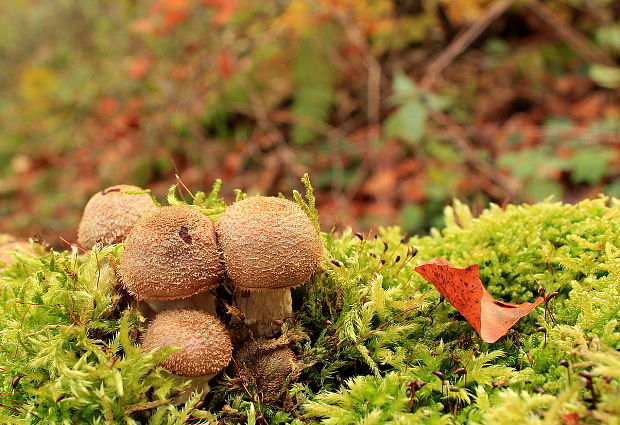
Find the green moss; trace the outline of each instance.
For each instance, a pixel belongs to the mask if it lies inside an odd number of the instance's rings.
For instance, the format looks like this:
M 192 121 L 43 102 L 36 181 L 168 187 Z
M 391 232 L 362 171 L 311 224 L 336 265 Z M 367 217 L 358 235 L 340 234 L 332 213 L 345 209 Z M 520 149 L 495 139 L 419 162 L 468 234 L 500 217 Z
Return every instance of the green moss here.
M 192 418 L 194 423 L 243 422 L 254 424 L 350 423 L 379 424 L 425 423 L 430 424 L 473 423 L 486 424 L 557 423 L 574 417 L 585 423 L 614 423 L 620 415 L 619 297 L 620 285 L 620 201 L 602 198 L 571 205 L 548 202 L 527 206 L 491 207 L 476 218 L 460 202 L 445 210 L 445 229 L 403 241 L 399 227 L 380 229 L 379 235 L 323 234 L 328 257 L 308 284 L 293 291 L 297 319 L 285 325 L 285 336 L 305 367 L 280 402 L 264 403 L 254 387 L 244 382 L 231 370 L 214 382 L 203 409 L 194 409 L 197 398 L 178 408 L 168 405 L 175 385 L 155 364 L 168 353 L 142 354 L 136 344 L 142 327 L 140 316 L 126 309 L 127 300 L 118 286 L 114 268 L 123 245 L 79 255 L 75 252 L 53 253 L 38 257 L 18 253 L 16 263 L 0 272 L 0 345 L 0 422 L 10 424 L 68 424 L 77 423 L 180 424 Z M 532 301 L 539 287 L 560 292 L 548 304 L 558 323 L 552 322 L 542 306 L 517 323 L 507 335 L 494 344 L 483 343 L 468 323 L 413 270 L 415 264 L 441 255 L 457 266 L 480 264 L 481 278 L 494 296 L 512 302 Z M 217 183 L 210 195 L 195 194 L 192 201 L 214 220 L 224 208 Z M 294 197 L 313 219 L 317 219 L 311 187 L 306 179 L 306 201 L 297 192 Z M 587 371 L 593 376 L 590 390 L 578 372 Z M 427 382 L 413 396 L 408 390 L 415 381 Z M 547 342 L 536 328 L 542 326 L 547 330 Z M 171 192 L 169 203 L 184 203 Z M 455 374 L 456 369 L 465 368 L 466 374 Z
M 40 258 L 20 256 L 17 264 L 4 271 L 0 286 L 3 308 L 0 314 L 0 338 L 3 350 L 0 354 L 0 399 L 4 409 L 0 416 L 2 423 L 76 424 L 81 423 L 138 423 L 133 416 L 143 410 L 141 405 L 147 401 L 145 394 L 153 387 L 152 405 L 166 404 L 173 382 L 153 366 L 168 353 L 143 354 L 134 341 L 139 324 L 136 314 L 120 310 L 122 299 L 115 294 L 116 278 L 111 265 L 119 255 L 120 246 L 97 251 L 93 250 L 86 257 L 67 253 L 52 253 Z M 151 423 L 180 424 L 190 417 L 178 411 L 168 412 L 168 407 L 161 407 L 158 415 L 166 417 Z

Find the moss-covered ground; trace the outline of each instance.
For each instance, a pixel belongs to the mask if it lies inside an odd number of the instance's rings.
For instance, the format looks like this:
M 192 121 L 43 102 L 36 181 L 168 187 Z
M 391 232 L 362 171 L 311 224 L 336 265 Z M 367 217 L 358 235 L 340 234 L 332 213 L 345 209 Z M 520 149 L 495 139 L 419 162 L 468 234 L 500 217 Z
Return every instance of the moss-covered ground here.
M 190 423 L 253 424 L 444 424 L 463 423 L 496 424 L 620 424 L 620 201 L 603 197 L 570 205 L 554 202 L 500 208 L 492 205 L 477 218 L 460 202 L 445 210 L 445 227 L 423 237 L 405 237 L 397 226 L 363 234 L 323 234 L 327 257 L 309 283 L 293 291 L 296 316 L 283 325 L 282 343 L 288 343 L 300 359 L 300 369 L 277 401 L 267 401 L 231 368 L 217 378 L 203 403 L 195 397 L 182 407 L 167 403 L 178 388 L 155 364 L 169 352 L 144 354 L 138 346 L 144 319 L 128 308 L 128 297 L 118 285 L 115 269 L 123 244 L 82 253 L 76 250 L 35 254 L 15 254 L 15 261 L 0 270 L 0 424 L 179 424 Z M 496 298 L 515 302 L 531 301 L 542 292 L 559 294 L 518 322 L 503 339 L 487 345 L 449 303 L 441 301 L 435 289 L 412 270 L 415 265 L 441 255 L 457 266 L 479 264 L 483 283 Z M 225 206 L 216 189 L 209 195 L 199 194 L 191 201 L 214 220 Z M 294 196 L 316 218 L 311 190 L 304 199 Z M 223 302 L 229 302 L 230 290 L 226 286 L 218 290 Z M 168 203 L 183 202 L 171 194 Z M 234 320 L 221 309 L 224 321 Z

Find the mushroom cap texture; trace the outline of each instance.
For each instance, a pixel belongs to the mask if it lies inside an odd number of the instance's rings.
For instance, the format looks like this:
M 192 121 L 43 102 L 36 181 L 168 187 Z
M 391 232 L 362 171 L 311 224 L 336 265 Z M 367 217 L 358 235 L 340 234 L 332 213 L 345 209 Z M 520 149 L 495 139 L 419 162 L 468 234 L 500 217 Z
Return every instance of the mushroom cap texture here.
M 255 340 L 247 343 L 239 350 L 235 357 L 238 365 L 253 377 L 258 388 L 264 395 L 268 399 L 274 399 L 280 392 L 290 374 L 296 371 L 297 365 L 295 354 L 286 346 L 272 347 L 270 342 L 266 340 Z
M 85 249 L 90 249 L 100 240 L 105 246 L 121 242 L 129 232 L 140 216 L 157 208 L 149 194 L 126 194 L 121 191 L 138 191 L 143 189 L 130 185 L 119 185 L 109 187 L 91 197 L 85 207 L 78 231 L 78 241 Z
M 296 287 L 306 282 L 319 265 L 323 251 L 320 236 L 311 220 L 303 210 L 295 203 L 285 199 L 273 197 L 253 196 L 236 202 L 228 207 L 217 222 L 218 241 L 223 254 L 225 268 L 233 284 L 239 289 L 256 291 Z
M 146 300 L 170 300 L 188 297 L 213 288 L 219 285 L 223 272 L 219 257 L 214 226 L 210 219 L 191 206 L 167 206 L 158 209 L 142 217 L 135 225 L 127 237 L 124 251 L 121 256 L 118 270 L 124 283 L 129 291 Z
M 170 355 L 159 364 L 164 368 L 177 376 L 194 377 L 216 374 L 228 365 L 232 356 L 232 345 L 227 329 L 216 317 L 196 310 L 168 310 L 157 315 L 148 328 L 142 342 L 143 351 L 148 352 L 156 348 L 173 347 L 182 347 L 182 349 Z

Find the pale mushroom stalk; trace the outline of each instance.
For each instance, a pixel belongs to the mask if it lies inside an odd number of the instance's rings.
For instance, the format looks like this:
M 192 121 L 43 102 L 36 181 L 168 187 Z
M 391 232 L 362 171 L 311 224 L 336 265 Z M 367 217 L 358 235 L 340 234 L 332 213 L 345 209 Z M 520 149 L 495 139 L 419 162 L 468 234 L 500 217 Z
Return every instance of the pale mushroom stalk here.
M 202 397 L 210 392 L 209 382 L 217 375 L 208 375 L 192 378 L 188 378 L 180 376 L 167 372 L 168 375 L 176 382 L 178 387 L 189 381 L 189 386 L 183 389 L 172 399 L 171 404 L 178 405 L 184 404 L 188 401 L 192 394 L 196 392 L 201 394 Z
M 237 292 L 235 295 L 236 305 L 245 317 L 245 323 L 254 335 L 261 337 L 268 338 L 275 337 L 283 321 L 293 316 L 291 292 L 289 288 L 266 291 L 246 294 Z
M 160 300 L 142 300 L 156 313 L 158 313 L 169 310 L 189 309 L 202 311 L 216 316 L 216 311 L 215 296 L 209 291 L 205 291 L 186 298 L 162 301 Z

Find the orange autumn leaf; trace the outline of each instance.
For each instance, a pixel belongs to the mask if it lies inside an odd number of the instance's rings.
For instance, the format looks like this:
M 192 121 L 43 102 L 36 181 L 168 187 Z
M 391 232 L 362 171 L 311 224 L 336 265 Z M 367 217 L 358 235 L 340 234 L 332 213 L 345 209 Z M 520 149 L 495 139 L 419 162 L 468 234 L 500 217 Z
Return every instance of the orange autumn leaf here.
M 230 78 L 234 75 L 234 60 L 233 56 L 230 51 L 225 49 L 219 52 L 216 62 L 218 72 L 221 77 L 226 80 Z
M 162 30 L 169 31 L 173 29 L 183 22 L 188 16 L 188 11 L 183 9 L 172 9 L 167 11 L 164 15 L 164 24 Z
M 131 59 L 129 63 L 129 67 L 128 71 L 131 78 L 138 80 L 143 78 L 147 75 L 150 68 L 152 64 L 152 58 L 148 55 L 142 55 Z
M 202 0 L 202 4 L 214 8 L 217 12 L 214 18 L 214 23 L 218 25 L 225 25 L 233 16 L 237 9 L 236 0 Z
M 134 21 L 130 23 L 130 30 L 136 33 L 142 33 L 147 34 L 155 32 L 157 26 L 153 19 L 149 18 L 139 19 Z
M 477 264 L 464 268 L 457 268 L 453 266 L 444 258 L 436 258 L 419 265 L 414 270 L 430 283 L 434 285 L 438 292 L 450 302 L 466 319 L 476 330 L 482 339 L 487 342 L 492 343 L 496 341 L 505 334 L 518 320 L 526 315 L 544 300 L 540 297 L 532 303 L 524 303 L 517 305 L 495 300 L 482 283 L 479 277 L 479 269 Z

